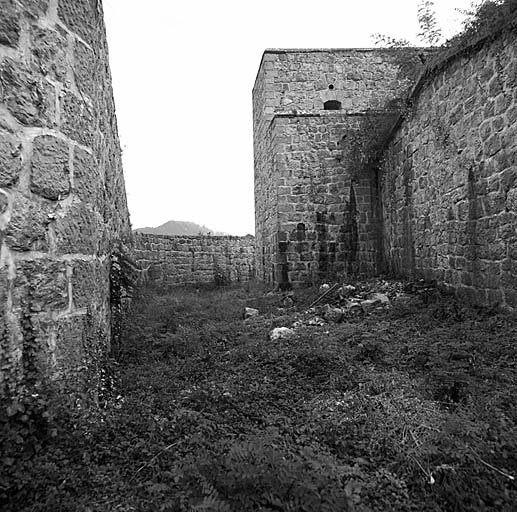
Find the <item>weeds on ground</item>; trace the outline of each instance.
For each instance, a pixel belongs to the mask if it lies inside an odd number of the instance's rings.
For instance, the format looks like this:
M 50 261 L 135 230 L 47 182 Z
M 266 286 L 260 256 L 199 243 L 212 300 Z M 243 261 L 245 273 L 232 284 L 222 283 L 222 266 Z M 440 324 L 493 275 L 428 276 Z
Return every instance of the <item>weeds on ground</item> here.
M 79 418 L 63 409 L 51 419 L 54 436 L 45 436 L 38 451 L 4 466 L 0 496 L 5 510 L 58 511 L 197 511 L 264 511 L 513 510 L 516 502 L 517 452 L 515 382 L 517 324 L 513 319 L 463 307 L 451 298 L 434 292 L 343 323 L 301 326 L 293 337 L 272 341 L 268 334 L 275 326 L 290 326 L 299 316 L 295 307 L 281 308 L 283 297 L 251 289 L 224 288 L 201 292 L 185 289 L 169 294 L 149 294 L 133 312 L 120 356 L 120 384 L 112 400 L 95 415 Z M 259 307 L 261 315 L 243 322 L 243 306 Z M 295 304 L 308 302 L 307 297 L 295 298 Z

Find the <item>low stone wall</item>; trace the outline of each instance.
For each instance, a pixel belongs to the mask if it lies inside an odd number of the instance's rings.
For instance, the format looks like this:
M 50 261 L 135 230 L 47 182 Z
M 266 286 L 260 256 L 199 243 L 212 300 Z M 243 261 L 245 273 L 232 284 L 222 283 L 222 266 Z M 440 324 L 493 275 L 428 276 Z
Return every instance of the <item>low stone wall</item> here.
M 457 292 L 459 296 L 481 305 L 499 304 L 510 309 L 517 308 L 517 43 L 513 32 L 507 32 L 488 40 L 454 59 L 424 82 L 414 98 L 414 108 L 402 123 L 389 145 L 381 175 L 381 186 L 384 229 L 384 256 L 389 269 L 398 274 L 435 279 Z
M 146 269 L 147 279 L 155 285 L 162 287 L 169 287 L 202 283 L 214 283 L 219 284 L 251 281 L 255 277 L 254 256 L 255 239 L 251 236 L 242 237 L 224 236 L 172 236 L 136 233 L 135 238 L 135 243 L 133 251 L 133 258 L 142 269 Z

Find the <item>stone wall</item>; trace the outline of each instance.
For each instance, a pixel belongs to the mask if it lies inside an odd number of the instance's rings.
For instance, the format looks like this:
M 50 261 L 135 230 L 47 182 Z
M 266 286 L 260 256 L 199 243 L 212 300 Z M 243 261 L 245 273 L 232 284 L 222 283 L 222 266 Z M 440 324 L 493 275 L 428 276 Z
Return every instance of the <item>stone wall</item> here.
M 131 235 L 124 185 L 101 1 L 95 0 L 1 0 L 0 17 L 0 364 L 3 390 L 24 378 L 34 377 L 33 373 L 72 370 L 95 352 L 107 348 L 110 336 L 109 272 L 111 251 L 119 240 Z
M 374 120 L 374 130 L 392 120 L 396 101 L 412 84 L 411 78 L 418 67 L 415 51 L 353 49 L 349 50 L 269 50 L 264 53 L 253 92 L 254 124 L 256 239 L 257 253 L 257 274 L 260 279 L 284 287 L 326 280 L 342 272 L 359 272 L 370 274 L 379 270 L 381 252 L 377 174 L 366 162 L 359 165 L 350 140 Z M 339 102 L 340 110 L 325 110 L 325 102 Z
M 436 70 L 414 93 L 412 114 L 404 120 L 391 141 L 382 170 L 382 205 L 384 224 L 384 256 L 390 270 L 400 274 L 435 279 L 454 290 L 461 296 L 483 305 L 499 304 L 511 308 L 517 308 L 517 45 L 514 33 L 506 32 L 495 38 L 488 39 L 453 59 L 440 70 Z
M 271 121 L 275 138 L 281 140 L 276 146 L 273 170 L 276 176 L 277 188 L 277 214 L 278 224 L 275 239 L 278 250 L 275 262 L 276 272 L 275 281 L 296 286 L 335 279 L 344 273 L 358 273 L 370 274 L 378 269 L 380 252 L 380 237 L 376 174 L 366 167 L 354 174 L 343 160 L 347 153 L 346 138 L 357 131 L 363 116 L 355 116 L 348 114 L 330 114 L 324 113 L 297 115 L 279 114 Z
M 133 254 L 133 259 L 146 271 L 148 280 L 156 286 L 163 288 L 204 283 L 224 284 L 251 281 L 254 277 L 254 237 L 250 236 L 241 237 L 227 236 L 186 236 L 182 235 L 174 236 L 136 233 Z

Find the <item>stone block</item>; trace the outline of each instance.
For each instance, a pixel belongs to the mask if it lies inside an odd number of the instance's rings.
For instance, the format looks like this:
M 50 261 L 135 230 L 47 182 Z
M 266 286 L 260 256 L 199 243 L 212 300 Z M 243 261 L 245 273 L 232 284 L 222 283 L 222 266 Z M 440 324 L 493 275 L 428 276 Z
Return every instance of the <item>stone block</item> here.
M 45 14 L 48 8 L 49 0 L 23 0 L 23 2 L 19 2 L 19 8 L 23 14 L 27 15 L 29 18 L 36 19 L 40 16 Z
M 73 0 L 60 0 L 58 7 L 58 15 L 60 19 L 70 30 L 78 35 L 91 46 L 95 39 L 99 16 L 98 5 L 97 0 L 83 0 L 79 1 Z
M 76 370 L 86 362 L 86 357 L 84 339 L 88 329 L 88 322 L 86 316 L 75 315 L 67 318 L 61 319 L 57 325 L 53 358 L 58 368 L 68 372 Z M 74 379 L 77 380 L 77 374 Z
M 502 142 L 501 138 L 499 134 L 495 133 L 490 136 L 487 140 L 484 145 L 484 151 L 486 155 L 490 157 L 495 155 L 502 147 Z
M 94 121 L 92 107 L 88 105 L 85 101 L 77 97 L 72 92 L 67 91 L 62 99 L 61 108 L 61 129 L 66 135 L 85 146 L 92 146 L 94 139 Z
M 105 305 L 109 300 L 108 286 L 109 278 L 109 272 L 105 265 L 97 261 L 74 261 L 72 271 L 72 294 L 74 307 L 79 308 L 84 308 L 95 304 L 99 305 L 104 303 Z
M 10 220 L 5 230 L 5 235 L 4 240 L 11 249 L 22 251 L 28 251 L 32 250 L 43 251 L 48 248 L 47 235 L 47 227 L 50 220 L 48 215 L 50 211 L 38 202 L 19 194 L 15 194 L 13 199 Z
M 508 211 L 516 213 L 517 211 L 517 188 L 508 192 L 507 196 L 506 197 L 506 207 Z
M 505 115 L 508 123 L 508 127 L 514 125 L 517 121 L 517 105 L 513 105 L 512 107 L 508 109 Z
M 0 74 L 3 91 L 3 102 L 11 114 L 22 124 L 28 126 L 51 126 L 53 121 L 54 91 L 53 87 L 43 83 L 41 74 L 34 65 L 30 66 L 16 61 L 7 57 L 0 63 Z
M 86 95 L 93 99 L 95 98 L 95 89 L 100 90 L 99 84 L 101 69 L 96 64 L 95 56 L 93 51 L 85 45 L 79 41 L 77 41 L 74 50 L 74 60 L 73 69 L 77 87 L 78 87 L 82 94 Z
M 65 263 L 47 259 L 40 259 L 32 261 L 18 261 L 16 267 L 16 276 L 13 283 L 13 303 L 15 307 L 19 308 L 25 305 L 31 312 L 56 312 L 68 308 L 68 280 L 66 274 Z
M 4 131 L 0 131 L 0 187 L 7 187 L 12 185 L 17 182 L 22 165 L 21 156 L 21 142 L 14 136 Z
M 16 48 L 18 44 L 20 32 L 19 17 L 19 13 L 15 0 L 4 0 L 1 6 L 2 12 L 0 18 L 0 44 L 14 48 Z
M 517 309 L 517 291 L 514 289 L 507 289 L 503 291 L 504 295 L 505 304 L 510 307 L 516 309 Z
M 101 178 L 98 165 L 93 155 L 78 147 L 74 147 L 73 167 L 74 181 L 74 190 L 78 197 L 85 203 L 97 207 L 100 200 L 100 190 Z
M 4 213 L 7 209 L 9 200 L 8 196 L 4 191 L 0 190 L 0 215 Z
M 68 194 L 70 190 L 69 151 L 68 144 L 62 140 L 50 135 L 35 137 L 31 162 L 31 178 L 30 187 L 32 192 L 48 199 L 55 200 L 62 198 Z
M 64 83 L 66 78 L 67 65 L 66 54 L 67 42 L 66 33 L 60 26 L 55 26 L 53 29 L 34 27 L 32 34 L 32 53 L 35 61 L 43 75 L 49 76 L 56 80 Z
M 64 254 L 92 254 L 107 253 L 108 243 L 106 228 L 99 215 L 85 206 L 80 204 L 75 204 L 56 219 L 55 227 L 56 239 L 56 246 L 59 253 Z

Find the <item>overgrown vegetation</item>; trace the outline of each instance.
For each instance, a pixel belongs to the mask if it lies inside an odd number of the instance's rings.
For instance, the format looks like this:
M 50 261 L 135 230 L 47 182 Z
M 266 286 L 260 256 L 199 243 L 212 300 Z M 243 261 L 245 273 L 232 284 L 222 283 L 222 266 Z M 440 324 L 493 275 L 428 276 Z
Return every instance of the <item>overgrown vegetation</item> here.
M 399 39 L 383 34 L 376 33 L 372 35 L 375 45 L 391 48 L 405 48 L 416 47 L 421 45 L 433 47 L 438 50 L 426 64 L 431 68 L 438 66 L 449 58 L 476 45 L 486 38 L 496 37 L 503 30 L 515 30 L 517 26 L 517 0 L 483 0 L 473 1 L 470 10 L 459 10 L 464 17 L 462 30 L 456 35 L 447 40 L 443 40 L 442 31 L 436 20 L 436 15 L 433 0 L 421 0 L 418 7 L 418 17 L 419 31 L 414 42 L 407 39 Z
M 417 35 L 418 43 L 428 46 L 436 46 L 442 38 L 442 32 L 436 21 L 436 15 L 433 1 L 429 0 L 420 0 L 417 17 L 420 31 Z M 397 48 L 410 47 L 412 42 L 405 38 L 399 39 L 383 34 L 377 33 L 372 35 L 375 44 L 380 46 Z M 417 44 L 413 46 L 419 46 Z
M 0 499 L 4 511 L 269 511 L 514 510 L 516 505 L 517 441 L 516 320 L 504 315 L 470 309 L 433 289 L 400 297 L 388 308 L 356 316 L 343 323 L 314 322 L 316 313 L 302 313 L 315 296 L 309 292 L 295 295 L 296 307 L 281 308 L 283 296 L 247 289 L 224 288 L 200 292 L 184 289 L 166 295 L 148 294 L 133 310 L 120 355 L 119 384 L 100 406 L 86 412 L 62 395 L 41 406 L 47 412 L 42 430 L 34 417 L 26 420 L 38 433 L 38 440 L 26 439 L 23 449 L 2 460 Z M 268 335 L 273 327 L 290 326 L 298 322 L 294 337 L 271 341 Z M 257 307 L 262 314 L 245 321 L 241 320 L 243 306 Z
M 499 36 L 502 31 L 517 31 L 517 0 L 481 0 L 474 2 L 469 10 L 461 11 L 464 16 L 463 27 L 460 33 L 446 41 L 442 38 L 442 31 L 437 22 L 434 4 L 431 0 L 421 0 L 418 6 L 418 17 L 419 31 L 416 42 L 411 42 L 407 39 L 398 39 L 382 34 L 372 34 L 375 45 L 391 48 L 399 48 L 395 56 L 399 61 L 399 79 L 402 81 L 408 78 L 411 89 L 407 90 L 398 101 L 393 101 L 383 107 L 380 111 L 368 112 L 362 124 L 351 139 L 352 146 L 350 166 L 358 170 L 376 165 L 393 133 L 400 121 L 410 115 L 413 110 L 414 98 L 423 85 L 443 70 L 457 56 L 478 51 L 480 45 Z M 375 129 L 371 129 L 372 123 L 370 119 L 375 117 L 380 120 Z M 439 126 L 442 120 L 438 119 L 431 121 Z M 425 51 L 417 46 L 422 45 L 429 47 Z

